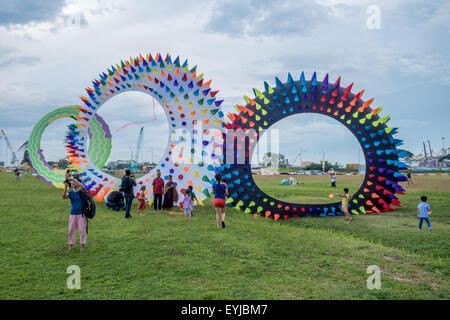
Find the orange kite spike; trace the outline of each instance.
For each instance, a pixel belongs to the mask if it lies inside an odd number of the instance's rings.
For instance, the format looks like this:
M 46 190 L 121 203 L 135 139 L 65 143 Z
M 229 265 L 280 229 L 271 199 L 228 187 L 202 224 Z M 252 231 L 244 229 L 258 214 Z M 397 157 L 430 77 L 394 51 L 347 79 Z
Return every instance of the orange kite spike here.
M 368 107 L 369 107 L 374 100 L 374 98 L 372 98 L 364 102 L 362 106 L 359 109 L 358 107 L 358 111 L 361 113 Z
M 210 84 L 211 84 L 212 80 L 210 80 L 206 82 L 205 81 L 204 86 L 207 88 L 209 88 Z

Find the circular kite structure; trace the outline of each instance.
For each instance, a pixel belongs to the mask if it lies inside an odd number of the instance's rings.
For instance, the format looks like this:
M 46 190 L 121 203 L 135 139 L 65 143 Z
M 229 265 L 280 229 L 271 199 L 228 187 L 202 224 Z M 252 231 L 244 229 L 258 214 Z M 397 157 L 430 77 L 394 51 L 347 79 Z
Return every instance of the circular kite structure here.
M 196 66 L 189 69 L 187 60 L 182 64 L 178 56 L 174 61 L 168 54 L 164 59 L 158 52 L 154 58 L 150 55 L 132 58 L 110 67 L 106 72 L 99 74 L 99 79 L 92 81 L 92 87 L 86 89 L 88 97 L 81 97 L 88 113 L 78 118 L 70 139 L 71 168 L 84 173 L 83 183 L 99 202 L 111 192 L 118 190 L 121 180 L 102 171 L 83 147 L 87 137 L 86 127 L 91 128 L 96 113 L 105 102 L 122 92 L 139 91 L 150 95 L 160 103 L 164 110 L 169 123 L 169 140 L 164 155 L 154 169 L 144 176 L 137 179 L 138 186 L 134 189 L 135 194 L 141 186 L 145 185 L 147 190 L 152 191 L 152 181 L 158 169 L 165 180 L 171 174 L 175 186 L 182 190 L 190 184 L 198 198 L 203 199 L 209 195 L 210 181 L 220 163 L 222 149 L 223 115 L 220 106 L 223 101 L 216 98 L 218 91 L 214 91 L 210 88 L 211 80 L 205 81 L 202 74 L 198 75 Z M 153 200 L 153 193 L 149 192 L 150 204 Z
M 80 115 L 88 112 L 80 106 L 65 106 L 53 110 L 40 119 L 31 132 L 28 143 L 27 149 L 31 165 L 39 177 L 49 185 L 59 188 L 63 188 L 65 179 L 65 171 L 54 168 L 46 162 L 40 147 L 42 135 L 47 127 L 55 120 L 63 118 L 71 118 L 75 120 L 80 120 Z M 111 135 L 108 127 L 104 121 L 99 115 L 95 115 L 89 130 L 90 143 L 88 153 L 93 161 L 98 167 L 102 168 L 108 159 L 111 149 Z M 66 137 L 72 141 L 76 140 L 76 134 L 72 134 L 78 125 L 69 125 L 69 135 Z M 72 149 L 71 157 L 76 155 L 75 149 Z M 85 146 L 81 143 L 80 148 L 84 151 Z M 65 147 L 71 147 L 70 145 Z
M 224 178 L 228 179 L 229 198 L 227 203 L 246 212 L 275 219 L 295 217 L 343 215 L 340 202 L 325 204 L 301 204 L 284 202 L 266 195 L 256 184 L 252 177 L 250 159 L 261 135 L 275 123 L 292 115 L 304 113 L 315 113 L 328 116 L 338 121 L 352 132 L 361 145 L 366 163 L 366 173 L 360 189 L 353 193 L 353 197 L 349 204 L 349 211 L 353 214 L 377 213 L 394 210 L 392 205 L 400 206 L 400 202 L 395 194 L 404 194 L 404 190 L 397 182 L 407 180 L 399 171 L 406 169 L 406 165 L 398 160 L 406 155 L 405 151 L 396 149 L 403 141 L 393 138 L 398 129 L 385 125 L 391 116 L 379 117 L 382 106 L 375 109 L 370 108 L 374 98 L 366 101 L 361 100 L 364 90 L 355 94 L 351 92 L 353 83 L 345 88 L 340 87 L 340 76 L 334 84 L 328 82 L 328 73 L 322 81 L 318 81 L 315 72 L 310 80 L 306 81 L 303 71 L 299 80 L 295 82 L 289 73 L 286 84 L 275 78 L 276 86 L 272 87 L 265 82 L 265 92 L 254 89 L 255 99 L 244 96 L 246 106 L 235 106 L 239 113 L 227 115 L 232 122 L 227 124 L 226 141 L 224 145 L 223 165 L 219 168 Z

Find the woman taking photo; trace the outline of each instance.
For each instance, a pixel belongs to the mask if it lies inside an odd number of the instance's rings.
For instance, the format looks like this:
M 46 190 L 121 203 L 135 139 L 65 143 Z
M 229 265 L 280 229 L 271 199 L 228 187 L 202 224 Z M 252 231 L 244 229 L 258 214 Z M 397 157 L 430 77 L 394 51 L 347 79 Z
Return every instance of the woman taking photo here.
M 75 237 L 77 228 L 79 234 L 81 249 L 80 247 L 80 252 L 84 252 L 85 248 L 86 240 L 86 230 L 87 222 L 86 218 L 83 214 L 82 207 L 83 207 L 81 198 L 80 193 L 84 192 L 84 187 L 81 182 L 80 182 L 75 179 L 69 178 L 65 184 L 64 194 L 62 195 L 63 199 L 70 199 L 71 204 L 71 208 L 69 218 L 68 234 L 68 238 L 69 246 L 68 251 L 72 250 L 75 243 Z M 69 187 L 72 190 L 68 191 Z

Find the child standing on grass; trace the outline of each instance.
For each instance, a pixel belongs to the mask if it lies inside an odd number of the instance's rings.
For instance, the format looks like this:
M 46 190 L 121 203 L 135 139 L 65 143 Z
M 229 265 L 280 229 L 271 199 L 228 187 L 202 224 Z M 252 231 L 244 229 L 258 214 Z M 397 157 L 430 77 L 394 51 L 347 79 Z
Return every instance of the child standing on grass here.
M 138 198 L 138 206 L 137 208 L 139 211 L 140 216 L 144 216 L 144 211 L 147 207 L 146 204 L 146 200 L 145 193 L 146 187 L 144 186 L 143 185 L 140 189 L 140 194 Z
M 63 199 L 69 198 L 71 203 L 71 209 L 69 217 L 68 235 L 69 245 L 68 251 L 72 250 L 75 243 L 75 238 L 76 230 L 78 229 L 80 240 L 80 246 L 81 244 L 80 252 L 85 252 L 87 218 L 83 214 L 82 208 L 83 208 L 82 202 L 80 194 L 84 190 L 84 186 L 78 181 L 74 179 L 70 178 L 65 183 L 65 187 L 63 195 Z M 71 190 L 68 192 L 69 186 Z
M 418 229 L 420 231 L 422 227 L 423 220 L 425 220 L 427 224 L 429 232 L 430 230 L 431 232 L 431 225 L 429 221 L 429 212 L 431 212 L 431 209 L 427 202 L 427 197 L 422 195 L 421 200 L 422 202 L 418 204 L 417 209 L 417 217 L 419 218 L 419 222 Z
M 221 220 L 222 228 L 225 228 L 225 214 L 226 216 L 225 210 L 226 204 L 225 199 L 227 195 L 228 197 L 228 190 L 227 186 L 223 183 L 221 183 L 222 177 L 220 174 L 216 174 L 215 177 L 216 182 L 213 185 L 214 202 L 213 203 L 216 215 L 217 229 L 221 228 L 219 224 Z
M 16 181 L 19 182 L 20 182 L 20 173 L 18 169 L 19 168 L 16 168 L 12 171 L 14 171 L 16 177 Z
M 186 192 L 188 192 L 191 198 L 193 206 L 195 205 L 194 199 L 198 205 L 199 202 L 198 199 L 196 197 L 195 193 L 193 192 L 193 188 L 192 186 L 188 186 L 188 189 L 187 187 Z M 193 207 L 192 209 L 191 214 L 192 218 L 194 216 L 193 211 Z
M 187 221 L 187 215 L 189 215 L 189 220 L 191 223 L 192 219 L 193 200 L 191 196 L 192 191 L 192 187 L 190 186 L 186 189 L 185 194 L 185 196 L 183 202 L 183 207 L 185 218 L 185 224 Z
M 337 188 L 336 187 L 336 173 L 333 173 L 331 176 L 331 187 Z
M 342 197 L 343 197 L 342 202 L 342 211 L 345 215 L 346 216 L 345 221 L 350 222 L 348 221 L 352 221 L 352 219 L 348 211 L 348 204 L 352 197 L 349 193 L 349 189 L 347 188 L 343 188 L 344 194 L 340 195 L 336 195 Z

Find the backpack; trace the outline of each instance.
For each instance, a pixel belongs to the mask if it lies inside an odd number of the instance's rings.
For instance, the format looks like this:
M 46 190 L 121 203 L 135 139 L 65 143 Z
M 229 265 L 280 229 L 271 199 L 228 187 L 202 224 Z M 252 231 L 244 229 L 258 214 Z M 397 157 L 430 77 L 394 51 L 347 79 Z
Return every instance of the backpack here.
M 130 178 L 128 177 L 123 177 L 122 180 L 121 186 L 119 190 L 120 191 L 126 193 L 132 193 L 133 189 L 133 184 Z
M 119 202 L 123 200 L 123 196 L 121 192 L 117 191 L 112 191 L 114 192 L 111 192 L 107 199 L 108 201 L 112 203 Z
M 82 205 L 82 211 L 83 215 L 87 217 L 89 219 L 93 219 L 95 215 L 96 211 L 96 206 L 94 201 L 90 195 L 85 192 L 81 192 L 80 197 L 81 197 Z

